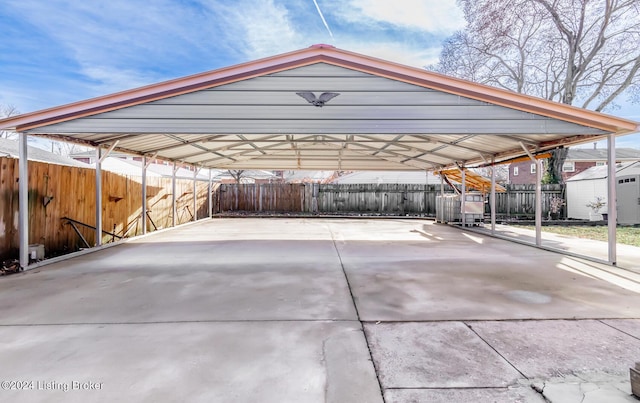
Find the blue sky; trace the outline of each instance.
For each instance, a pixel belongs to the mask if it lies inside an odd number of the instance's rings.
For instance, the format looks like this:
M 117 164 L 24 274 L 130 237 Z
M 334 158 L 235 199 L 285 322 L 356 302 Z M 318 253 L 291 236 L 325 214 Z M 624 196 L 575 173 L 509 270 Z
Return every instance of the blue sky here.
M 325 25 L 313 0 L 95 0 L 88 1 L 64 0 L 2 0 L 0 13 L 0 105 L 13 104 L 20 112 L 29 112 L 187 75 L 215 69 L 307 47 L 317 43 L 326 43 L 348 50 L 418 67 L 436 62 L 444 39 L 456 30 L 464 27 L 463 17 L 454 0 L 315 0 L 326 21 Z M 609 113 L 640 120 L 639 106 L 623 105 Z M 619 146 L 640 146 L 640 136 L 627 136 L 618 139 Z

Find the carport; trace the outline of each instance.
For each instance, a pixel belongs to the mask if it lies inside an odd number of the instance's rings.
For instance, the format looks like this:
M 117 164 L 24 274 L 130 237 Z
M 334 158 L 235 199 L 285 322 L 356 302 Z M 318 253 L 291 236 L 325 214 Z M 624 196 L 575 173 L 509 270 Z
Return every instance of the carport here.
M 639 123 L 461 80 L 338 49 L 328 45 L 315 45 L 310 48 L 58 107 L 17 116 L 0 121 L 0 128 L 18 131 L 20 140 L 20 178 L 28 178 L 27 136 L 38 136 L 96 147 L 97 161 L 113 150 L 205 168 L 230 169 L 383 170 L 437 170 L 499 163 L 512 158 L 527 156 L 538 164 L 536 219 L 536 244 L 540 246 L 541 207 L 539 194 L 542 169 L 536 155 L 551 149 L 608 138 L 610 171 L 615 169 L 615 136 L 637 132 Z M 20 181 L 20 260 L 22 268 L 28 265 L 28 182 Z M 609 202 L 609 263 L 616 263 L 615 238 L 616 206 Z M 100 164 L 96 166 L 96 231 L 98 243 L 102 232 Z M 610 181 L 608 200 L 615 200 L 615 181 Z M 496 213 L 492 212 L 492 232 Z

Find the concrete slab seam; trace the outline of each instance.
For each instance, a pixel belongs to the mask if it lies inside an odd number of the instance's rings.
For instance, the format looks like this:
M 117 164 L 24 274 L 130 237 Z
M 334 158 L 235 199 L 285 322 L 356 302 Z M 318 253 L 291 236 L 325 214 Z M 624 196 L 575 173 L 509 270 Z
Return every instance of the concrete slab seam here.
M 481 340 L 490 348 L 497 354 L 506 362 L 521 375 L 526 379 L 529 380 L 529 377 L 528 377 L 510 361 L 493 346 L 486 340 L 476 332 L 470 324 L 465 321 L 461 322 Z
M 205 323 L 300 323 L 358 323 L 362 328 L 362 324 L 360 321 L 344 319 L 262 319 L 240 320 L 196 320 L 174 321 L 143 321 L 121 322 L 76 322 L 54 323 L 41 323 L 19 324 L 0 324 L 0 328 L 7 327 L 14 327 L 63 326 L 84 326 L 107 325 L 153 325 L 176 324 Z
M 339 250 L 336 243 L 335 236 L 329 224 L 327 228 L 330 234 L 333 245 L 339 260 L 340 264 L 354 307 L 358 321 L 359 321 L 361 330 L 366 343 L 370 361 L 373 367 L 383 403 L 386 403 L 384 391 L 379 375 L 379 370 L 376 366 L 371 349 L 370 343 L 363 325 L 353 291 Z
M 595 320 L 613 329 L 631 337 L 635 339 L 640 340 L 640 337 L 638 337 L 625 331 L 618 328 L 608 323 L 604 322 L 604 320 L 602 319 L 597 319 Z M 616 319 L 619 320 L 631 320 L 633 319 L 624 318 L 622 319 Z M 617 320 L 615 319 L 605 319 L 608 320 Z
M 422 320 L 418 319 L 404 320 L 377 320 L 361 321 L 362 324 L 391 324 L 414 323 L 436 323 L 459 322 L 471 323 L 486 322 L 528 322 L 551 321 L 549 322 L 558 321 L 586 321 L 590 320 L 594 321 L 603 320 L 635 320 L 640 318 L 632 317 L 609 317 L 605 318 L 597 317 L 579 317 L 581 318 L 574 317 L 569 318 L 528 318 L 506 319 L 458 319 L 454 320 L 448 319 L 432 319 Z

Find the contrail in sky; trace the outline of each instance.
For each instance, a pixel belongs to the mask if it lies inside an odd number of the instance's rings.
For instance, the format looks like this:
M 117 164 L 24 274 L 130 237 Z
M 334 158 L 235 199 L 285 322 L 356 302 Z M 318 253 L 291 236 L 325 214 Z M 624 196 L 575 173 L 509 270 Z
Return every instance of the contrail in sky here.
M 331 37 L 332 39 L 333 37 L 333 36 L 332 32 L 329 27 L 327 22 L 324 17 L 322 12 L 316 0 L 313 0 L 313 1 L 322 20 L 325 26 Z

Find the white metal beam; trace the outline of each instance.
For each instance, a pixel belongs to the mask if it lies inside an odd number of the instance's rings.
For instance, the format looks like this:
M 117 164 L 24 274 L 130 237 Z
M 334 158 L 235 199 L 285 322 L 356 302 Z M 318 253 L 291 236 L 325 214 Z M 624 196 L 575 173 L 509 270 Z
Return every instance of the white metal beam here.
M 212 169 L 209 169 L 208 172 L 208 209 L 209 213 L 207 217 L 212 218 L 212 209 L 213 205 L 212 196 Z
M 231 136 L 232 135 L 220 135 L 197 137 L 199 138 L 188 140 L 183 139 L 175 134 L 161 134 L 178 142 L 178 144 L 156 148 L 146 150 L 146 153 L 160 152 L 173 149 L 179 147 L 190 145 L 193 145 L 199 143 L 206 142 L 218 139 Z M 228 141 L 234 141 L 229 139 Z
M 95 199 L 96 197 L 95 206 L 95 246 L 102 246 L 102 175 L 101 164 L 103 160 L 103 156 L 101 154 L 102 150 L 100 146 L 95 148 L 96 156 L 95 179 Z
M 455 161 L 449 156 L 444 155 L 428 150 L 413 146 L 409 146 L 401 143 L 396 142 L 392 145 L 404 149 L 408 151 L 418 152 L 419 155 L 410 158 L 417 158 L 422 157 L 426 155 L 432 155 L 439 158 L 444 159 L 448 161 L 448 163 L 454 163 Z M 364 138 L 372 139 L 372 136 L 363 135 Z M 432 162 L 433 166 L 431 167 L 435 168 L 435 165 L 441 163 Z M 353 144 L 358 144 L 357 142 Z M 409 158 L 409 156 L 406 157 Z
M 194 166 L 193 185 L 193 221 L 197 221 L 197 176 L 202 168 L 195 168 Z
M 98 160 L 100 164 L 104 161 L 104 159 L 108 157 L 112 151 L 116 148 L 120 141 L 121 140 L 116 140 L 107 150 L 103 155 L 99 157 L 99 160 Z M 96 148 L 100 149 L 100 145 Z
M 145 163 L 145 169 L 149 169 L 148 168 L 153 162 L 157 157 L 158 153 L 156 153 L 158 152 L 154 153 L 150 156 L 144 156 Z
M 20 266 L 23 270 L 29 265 L 29 229 L 28 194 L 29 190 L 28 183 L 28 145 L 27 147 L 28 135 L 19 131 L 19 178 L 18 182 L 19 192 L 19 218 L 18 228 L 19 240 L 19 260 Z
M 381 152 L 396 156 L 396 159 L 379 155 L 373 155 L 364 151 L 355 149 L 355 142 L 349 151 L 364 157 L 370 157 L 374 161 L 376 160 L 392 162 L 398 164 L 405 165 L 410 168 L 424 170 L 424 166 L 408 163 L 406 162 L 409 160 L 422 162 L 431 165 L 433 168 L 433 163 L 429 161 L 425 161 L 417 159 L 408 158 L 408 156 L 386 150 Z M 326 143 L 330 150 L 335 150 L 341 153 L 343 149 L 340 145 L 331 143 Z M 305 151 L 314 150 L 313 148 L 309 148 L 307 145 L 297 148 L 298 151 L 302 150 Z M 357 144 L 358 147 L 370 149 L 376 149 L 375 147 L 365 146 Z M 401 161 L 402 157 L 406 160 Z
M 239 141 L 230 139 L 218 140 L 212 140 L 208 139 L 201 143 L 214 143 L 218 142 L 231 143 L 223 146 L 210 148 L 202 146 L 197 147 L 199 151 L 192 153 L 178 156 L 174 158 L 180 160 L 207 154 L 213 154 L 224 157 L 223 151 L 231 150 L 252 143 L 283 143 L 287 142 L 283 140 L 273 140 L 273 138 L 280 137 L 283 135 L 270 135 L 250 140 L 248 139 Z
M 460 145 L 461 144 L 454 143 L 438 140 L 432 137 L 421 135 L 416 135 L 418 136 L 413 136 L 421 139 L 431 143 L 443 145 L 443 146 L 456 148 L 464 150 L 478 154 L 483 159 L 491 153 L 485 153 L 473 148 Z
M 221 158 L 216 158 L 200 161 L 200 163 L 204 164 L 219 161 L 225 159 L 232 159 L 235 163 L 253 159 L 261 156 L 258 155 L 246 157 L 245 158 L 246 154 L 254 153 L 257 151 L 253 149 L 249 150 L 245 150 L 224 156 Z M 283 140 L 277 143 L 262 147 L 263 150 L 270 150 L 287 144 L 291 141 L 287 140 Z M 303 137 L 303 139 L 311 139 L 317 136 L 313 135 Z M 297 138 L 294 142 L 298 141 Z M 277 151 L 282 151 L 281 149 Z
M 389 154 L 403 159 L 394 162 L 405 164 L 411 167 L 411 165 L 405 163 L 408 161 L 414 161 L 426 164 L 433 168 L 436 166 L 434 162 L 430 160 L 425 160 L 418 157 L 411 156 L 403 153 L 389 150 L 382 150 L 369 155 L 377 157 L 380 157 L 379 153 Z M 355 142 L 351 146 L 351 151 L 357 151 L 354 149 L 359 148 L 369 150 L 371 151 L 378 150 L 378 148 Z
M 466 172 L 464 168 L 465 167 L 458 167 L 461 172 L 461 219 L 462 227 L 466 227 Z
M 142 197 L 141 216 L 142 234 L 147 234 L 147 186 L 146 182 L 147 180 L 146 175 L 146 171 L 149 165 L 147 160 L 147 156 L 143 156 L 142 171 L 141 173 L 142 177 Z
M 607 155 L 608 163 L 608 200 L 607 204 L 608 210 L 608 260 L 611 265 L 616 265 L 617 261 L 617 227 L 617 191 L 616 186 L 617 182 L 616 177 L 616 159 L 615 138 L 615 134 L 609 134 L 608 139 L 608 151 Z
M 495 159 L 496 158 L 492 157 L 491 174 L 491 179 L 490 202 L 491 224 L 491 234 L 495 236 L 496 216 L 496 208 L 495 204 L 496 200 L 495 198 L 496 194 L 495 192 L 496 188 L 496 184 Z
M 177 164 L 174 160 L 172 168 L 172 227 L 175 227 L 177 224 L 177 220 L 176 193 L 177 189 L 176 184 L 176 180 Z

